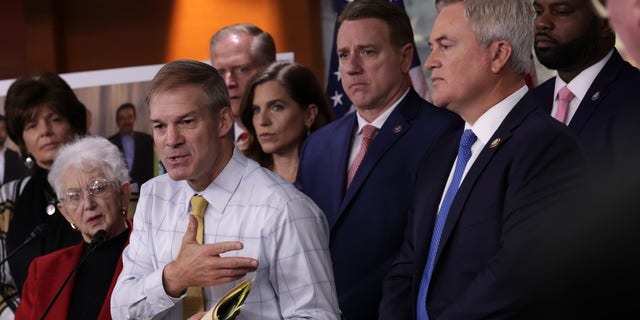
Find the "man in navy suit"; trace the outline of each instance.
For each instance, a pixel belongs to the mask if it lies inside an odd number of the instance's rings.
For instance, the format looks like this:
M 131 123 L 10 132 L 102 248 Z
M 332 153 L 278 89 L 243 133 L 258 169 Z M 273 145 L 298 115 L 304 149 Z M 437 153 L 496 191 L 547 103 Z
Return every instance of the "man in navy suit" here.
M 418 177 L 405 238 L 401 251 L 385 281 L 383 298 L 380 307 L 380 319 L 509 319 L 518 317 L 534 299 L 538 275 L 528 268 L 529 254 L 541 250 L 536 247 L 546 228 L 561 211 L 555 207 L 570 199 L 570 191 L 582 183 L 581 174 L 585 161 L 575 136 L 564 126 L 553 119 L 539 107 L 525 85 L 525 75 L 529 72 L 534 13 L 530 0 L 450 0 L 437 2 L 439 12 L 430 36 L 432 51 L 425 64 L 430 71 L 434 87 L 433 103 L 458 113 L 465 121 L 465 127 L 449 137 L 423 162 Z
M 534 92 L 544 109 L 554 117 L 563 106 L 559 101 L 560 92 L 565 85 L 575 97 L 570 101 L 564 123 L 577 134 L 591 164 L 596 171 L 596 177 L 614 175 L 622 178 L 628 175 L 626 168 L 634 168 L 640 160 L 640 72 L 625 61 L 614 47 L 615 35 L 609 26 L 607 20 L 601 18 L 593 11 L 589 0 L 535 0 L 534 4 L 537 14 L 535 21 L 535 37 L 534 48 L 539 61 L 546 67 L 557 71 L 557 76 L 540 85 Z
M 414 49 L 413 34 L 409 20 L 403 9 L 385 1 L 360 0 L 346 5 L 338 21 L 337 50 L 342 85 L 357 110 L 322 128 L 310 136 L 303 147 L 296 184 L 319 205 L 326 215 L 331 232 L 330 246 L 340 307 L 347 319 L 376 319 L 382 288 L 382 281 L 400 247 L 417 169 L 420 159 L 435 151 L 434 146 L 443 136 L 461 128 L 462 122 L 458 116 L 446 110 L 438 108 L 425 101 L 411 88 L 408 74 Z M 362 144 L 367 126 L 374 126 L 372 141 Z
M 578 135 L 580 142 L 587 152 L 588 159 L 596 171 L 592 190 L 580 199 L 583 204 L 548 234 L 547 245 L 557 249 L 546 258 L 562 268 L 550 282 L 557 287 L 557 280 L 570 274 L 570 283 L 547 299 L 557 305 L 552 314 L 558 318 L 558 308 L 573 319 L 638 318 L 637 302 L 640 298 L 640 255 L 640 236 L 637 231 L 640 220 L 637 203 L 640 180 L 640 125 L 640 72 L 622 59 L 614 46 L 615 37 L 604 16 L 597 16 L 588 0 L 565 0 L 561 1 L 537 0 L 533 4 L 537 12 L 535 49 L 540 62 L 549 68 L 557 70 L 558 75 L 533 91 L 547 112 L 553 115 L 559 109 L 558 93 L 565 85 L 575 93 L 575 98 L 569 103 L 569 116 L 564 123 Z M 625 9 L 612 11 L 609 22 L 621 33 L 622 40 L 629 39 L 628 28 L 620 26 L 620 18 L 613 15 L 638 16 L 639 1 L 618 1 L 606 2 L 607 7 L 620 6 Z M 625 43 L 627 49 L 637 48 L 637 43 Z M 631 19 L 633 28 L 640 28 L 637 20 Z M 544 314 L 539 318 L 549 318 Z
M 137 193 L 141 185 L 154 176 L 154 171 L 155 165 L 154 158 L 153 139 L 150 134 L 134 131 L 136 119 L 136 115 L 135 106 L 130 103 L 124 103 L 117 109 L 116 116 L 116 121 L 120 132 L 108 138 L 110 142 L 117 146 L 123 155 L 132 180 L 132 192 Z

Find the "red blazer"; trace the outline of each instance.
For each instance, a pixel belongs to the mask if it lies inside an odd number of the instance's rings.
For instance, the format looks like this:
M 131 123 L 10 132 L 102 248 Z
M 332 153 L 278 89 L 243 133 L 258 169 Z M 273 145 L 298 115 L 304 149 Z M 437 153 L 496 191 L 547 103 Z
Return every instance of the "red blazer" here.
M 62 285 L 65 279 L 82 256 L 84 241 L 76 245 L 62 249 L 34 259 L 29 267 L 28 274 L 22 290 L 22 298 L 15 315 L 15 319 L 40 319 L 56 293 Z M 67 319 L 75 276 L 73 276 L 47 315 L 48 320 Z M 104 303 L 101 309 L 98 320 L 110 320 L 110 297 L 122 268 L 122 258 L 118 262 Z M 132 224 L 128 221 L 129 227 L 131 231 Z

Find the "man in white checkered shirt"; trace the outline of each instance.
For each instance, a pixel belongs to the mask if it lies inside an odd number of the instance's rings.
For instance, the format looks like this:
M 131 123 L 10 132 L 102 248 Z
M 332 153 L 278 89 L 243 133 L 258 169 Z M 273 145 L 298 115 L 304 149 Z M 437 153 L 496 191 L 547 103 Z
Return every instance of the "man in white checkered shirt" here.
M 231 288 L 242 279 L 255 279 L 253 286 L 237 319 L 336 319 L 340 317 L 328 247 L 328 227 L 323 213 L 313 202 L 289 183 L 245 157 L 236 149 L 230 136 L 233 118 L 224 81 L 213 67 L 197 61 L 179 60 L 165 65 L 154 78 L 147 99 L 150 109 L 155 148 L 168 172 L 142 185 L 130 243 L 123 253 L 123 269 L 112 295 L 111 312 L 114 319 L 183 319 L 183 299 L 188 287 L 204 287 L 204 309 L 209 310 Z M 189 200 L 194 194 L 202 195 L 208 202 L 204 214 L 204 245 L 196 243 L 197 219 L 191 215 Z M 203 313 L 199 313 L 189 319 L 200 318 Z

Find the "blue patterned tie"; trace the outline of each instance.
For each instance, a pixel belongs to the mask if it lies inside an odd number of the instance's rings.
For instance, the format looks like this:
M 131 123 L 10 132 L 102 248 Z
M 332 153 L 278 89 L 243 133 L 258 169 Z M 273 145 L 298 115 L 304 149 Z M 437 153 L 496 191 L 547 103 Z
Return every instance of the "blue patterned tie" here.
M 457 160 L 452 180 L 444 196 L 440 209 L 436 218 L 433 231 L 427 259 L 421 280 L 418 294 L 416 311 L 417 313 L 417 320 L 429 320 L 426 308 L 426 303 L 427 293 L 431 276 L 434 268 L 435 258 L 444 226 L 452 203 L 454 199 L 462 179 L 465 168 L 471 156 L 471 147 L 477 138 L 470 128 L 464 131 L 461 138 L 458 151 Z

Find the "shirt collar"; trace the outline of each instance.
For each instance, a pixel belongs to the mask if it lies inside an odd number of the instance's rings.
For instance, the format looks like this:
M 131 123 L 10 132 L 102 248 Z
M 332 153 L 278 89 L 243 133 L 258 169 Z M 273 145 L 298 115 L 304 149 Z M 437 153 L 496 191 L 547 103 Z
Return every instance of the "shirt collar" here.
M 604 67 L 604 66 L 613 54 L 613 48 L 605 57 L 581 72 L 573 79 L 568 84 L 558 76 L 556 76 L 554 95 L 554 101 L 556 101 L 560 89 L 566 85 L 574 95 L 577 98 L 582 101 L 594 80 Z
M 362 128 L 366 125 L 372 125 L 378 129 L 382 127 L 390 115 L 393 111 L 406 96 L 410 89 L 408 88 L 403 95 L 386 110 L 372 122 L 370 123 L 366 120 L 357 112 L 356 113 L 357 120 L 358 124 L 358 128 L 356 134 L 356 135 L 360 135 L 362 132 Z
M 186 180 L 181 181 L 186 191 L 187 189 L 186 200 L 187 208 L 189 211 L 191 196 L 198 194 L 203 196 L 209 204 L 207 208 L 211 207 L 216 214 L 222 214 L 242 178 L 244 170 L 247 165 L 247 158 L 240 152 L 238 148 L 234 147 L 233 154 L 231 158 L 217 177 L 203 191 L 197 192 L 188 184 Z
M 465 123 L 465 129 L 471 129 L 477 137 L 479 142 L 484 146 L 490 139 L 509 113 L 528 91 L 528 86 L 524 86 L 519 89 L 489 109 L 479 117 L 477 121 L 472 125 Z

